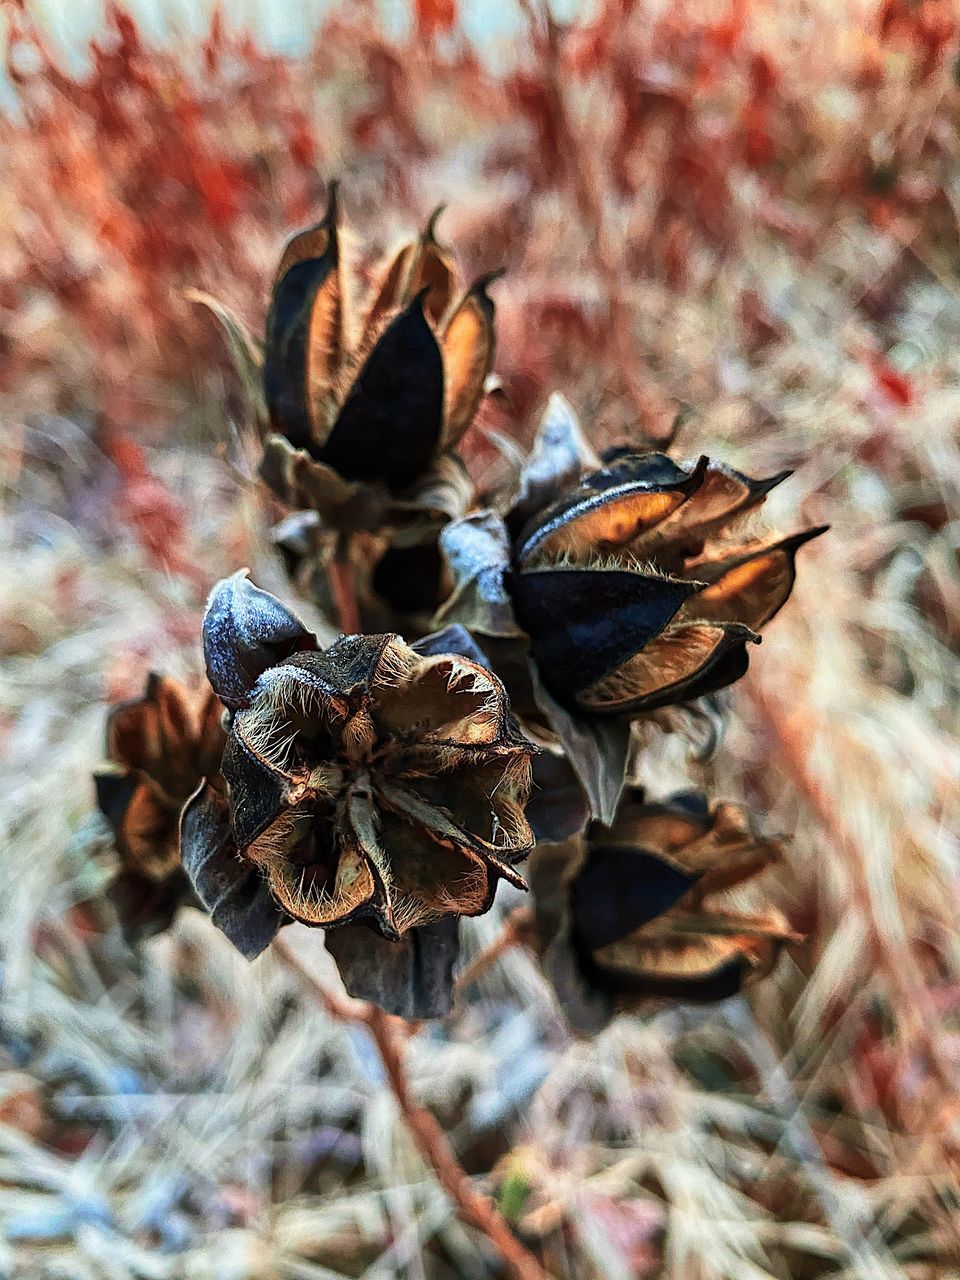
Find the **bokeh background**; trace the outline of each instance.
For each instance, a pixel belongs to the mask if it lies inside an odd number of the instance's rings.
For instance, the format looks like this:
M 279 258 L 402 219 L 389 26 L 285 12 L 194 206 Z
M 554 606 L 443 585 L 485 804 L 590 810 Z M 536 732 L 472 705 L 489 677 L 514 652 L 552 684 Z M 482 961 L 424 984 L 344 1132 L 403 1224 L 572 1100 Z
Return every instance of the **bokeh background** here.
M 10 1280 L 331 1280 L 335 1277 L 489 1280 L 499 1261 L 461 1224 L 406 1136 L 364 1030 L 332 1021 L 269 954 L 248 966 L 197 912 L 183 911 L 174 932 L 131 954 L 101 896 L 115 857 L 91 805 L 107 701 L 140 692 L 146 670 L 197 672 L 199 618 L 211 582 L 246 563 L 265 586 L 285 590 L 263 535 L 273 514 L 250 481 L 237 384 L 211 318 L 182 295 L 192 285 L 216 294 L 258 329 L 281 238 L 317 214 L 328 178 L 340 177 L 349 224 L 372 248 L 419 227 L 435 204 L 469 274 L 501 266 L 497 369 L 503 387 L 467 441 L 476 476 L 495 466 L 500 436 L 528 442 L 548 392 L 563 390 L 598 440 L 663 437 L 680 414 L 679 457 L 708 451 L 755 475 L 797 468 L 767 505 L 785 529 L 829 521 L 833 531 L 803 554 L 797 590 L 734 691 L 724 749 L 707 765 L 688 761 L 680 739 L 652 738 L 645 769 L 654 792 L 692 781 L 747 804 L 764 831 L 791 835 L 782 904 L 807 937 L 749 999 L 620 1019 L 593 1042 L 572 1039 L 533 960 L 515 948 L 465 992 L 451 1021 L 419 1030 L 406 1047 L 414 1093 L 441 1118 L 462 1160 L 558 1280 L 801 1280 L 822 1276 L 942 1280 L 960 1276 L 960 955 L 956 826 L 960 509 L 960 104 L 957 6 L 944 0 L 624 0 L 543 8 L 538 1 L 227 5 L 6 3 L 0 9 L 5 70 L 0 80 L 0 965 L 0 1276 Z M 508 895 L 489 917 L 466 923 L 468 953 L 494 939 Z M 304 963 L 335 985 L 319 937 L 298 930 Z

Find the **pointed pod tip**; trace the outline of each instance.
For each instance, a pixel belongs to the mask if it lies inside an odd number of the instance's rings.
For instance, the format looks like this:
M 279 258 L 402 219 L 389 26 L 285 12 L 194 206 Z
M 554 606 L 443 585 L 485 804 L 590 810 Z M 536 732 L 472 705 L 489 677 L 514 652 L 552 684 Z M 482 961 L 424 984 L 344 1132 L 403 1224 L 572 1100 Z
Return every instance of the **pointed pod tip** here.
M 691 493 L 696 491 L 703 483 L 707 473 L 711 461 L 707 455 L 701 454 L 689 475 L 686 482 L 685 488 Z
M 497 281 L 506 274 L 506 267 L 500 267 L 481 275 L 474 280 L 467 292 L 487 299 L 487 290 L 489 286 Z
M 437 244 L 436 233 L 436 229 L 438 221 L 445 211 L 448 205 L 444 202 L 437 205 L 431 213 L 428 219 L 422 238 L 424 243 L 433 244 Z
M 327 190 L 327 206 L 324 217 L 324 222 L 332 227 L 336 227 L 339 219 L 339 202 L 341 183 L 339 178 L 332 178 L 328 181 Z
M 792 476 L 794 473 L 794 468 L 787 468 L 764 480 L 757 482 L 758 487 L 764 494 L 768 493 Z
M 795 546 L 798 547 L 817 538 L 830 531 L 832 525 L 824 524 L 825 525 L 815 526 L 795 535 Z

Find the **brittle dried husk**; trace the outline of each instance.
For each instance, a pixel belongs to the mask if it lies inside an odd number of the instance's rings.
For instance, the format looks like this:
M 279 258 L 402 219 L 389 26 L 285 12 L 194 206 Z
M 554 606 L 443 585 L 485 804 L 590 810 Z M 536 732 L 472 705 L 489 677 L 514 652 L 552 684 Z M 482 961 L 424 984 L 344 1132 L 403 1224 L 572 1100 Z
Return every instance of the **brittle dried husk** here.
M 588 471 L 588 448 L 567 404 L 555 398 L 548 408 L 526 467 L 521 470 L 512 511 L 478 511 L 448 524 L 439 537 L 456 586 L 434 621 L 458 621 L 494 643 L 514 671 L 523 645 L 532 665 L 530 684 L 538 712 L 562 743 L 599 820 L 611 822 L 622 787 L 631 742 L 623 724 L 709 698 L 744 674 L 759 631 L 785 603 L 794 583 L 796 550 L 824 529 L 812 529 L 785 539 L 736 541 L 731 532 L 789 472 L 758 481 L 704 457 L 684 468 L 662 453 L 621 448 L 605 453 L 600 468 Z M 717 735 L 712 704 L 705 702 L 708 733 L 702 752 Z
M 234 314 L 204 295 L 193 295 L 212 310 L 225 327 L 245 387 L 261 377 L 261 388 L 249 397 L 265 446 L 260 475 L 277 496 L 290 507 L 315 510 L 329 529 L 348 533 L 394 528 L 408 539 L 466 509 L 468 483 L 453 451 L 477 413 L 494 355 L 494 305 L 486 290 L 494 276 L 483 276 L 460 295 L 452 256 L 435 238 L 436 213 L 417 242 L 406 244 L 386 259 L 367 299 L 355 308 L 341 244 L 336 186 L 332 186 L 327 210 L 321 222 L 293 236 L 284 249 L 273 286 L 264 342 L 261 349 Z
M 184 859 L 200 895 L 212 908 L 237 878 L 252 873 L 280 916 L 329 930 L 357 925 L 397 946 L 394 985 L 378 998 L 397 1011 L 440 1007 L 436 971 L 413 961 L 427 953 L 427 943 L 409 942 L 411 934 L 445 920 L 488 910 L 500 878 L 525 888 L 517 867 L 534 842 L 523 812 L 530 786 L 531 745 L 522 738 L 511 715 L 505 691 L 462 627 L 450 628 L 410 648 L 398 635 L 344 636 L 322 652 L 313 636 L 277 601 L 255 588 L 242 572 L 214 588 L 208 610 L 203 640 L 211 681 L 225 681 L 234 709 L 223 764 L 228 803 L 214 823 L 210 795 L 195 796 L 184 816 Z M 253 945 L 240 927 L 230 925 L 233 940 L 249 950 Z M 344 974 L 350 988 L 359 992 L 363 976 Z M 448 946 L 435 952 L 438 964 L 447 965 Z M 371 954 L 385 961 L 388 953 L 370 943 Z M 221 877 L 208 884 L 210 866 Z M 347 955 L 346 942 L 332 948 Z
M 505 692 L 491 671 L 451 654 L 422 658 L 394 635 L 344 637 L 324 652 L 300 653 L 265 673 L 247 707 L 235 715 L 222 766 L 230 789 L 232 823 L 241 854 L 262 867 L 275 896 L 289 914 L 305 923 L 329 927 L 361 918 L 390 938 L 449 914 L 478 914 L 488 909 L 499 877 L 522 883 L 512 865 L 533 843 L 522 813 L 529 785 L 529 750 L 509 720 Z
M 612 826 L 593 825 L 585 838 L 538 848 L 529 869 L 544 967 L 572 1024 L 587 1034 L 601 1029 L 615 1013 L 667 998 L 701 1002 L 726 998 L 771 971 L 784 944 L 799 938 L 774 902 L 776 869 L 783 853 L 779 842 L 754 836 L 743 810 L 728 803 L 710 804 L 701 793 L 680 793 L 661 803 L 646 803 L 639 788 L 627 793 Z
M 459 954 L 459 920 L 449 917 L 408 931 L 399 941 L 387 940 L 361 925 L 348 925 L 328 931 L 325 936 L 325 947 L 334 958 L 345 987 L 352 997 L 373 1002 L 393 1015 L 411 1020 L 447 1017 L 452 1008 L 454 971 Z
M 94 775 L 98 806 L 113 827 L 120 866 L 108 892 L 115 905 L 127 940 L 133 944 L 169 926 L 179 906 L 195 902 L 193 892 L 179 862 L 179 817 L 182 806 L 204 776 L 218 778 L 225 736 L 221 723 L 222 706 L 210 689 L 151 673 L 143 696 L 114 706 L 107 719 L 106 749 L 115 771 Z
M 205 779 L 183 809 L 180 835 L 183 867 L 199 899 L 214 923 L 246 958 L 253 959 L 266 948 L 289 918 L 277 904 L 257 868 L 241 861 L 233 832 L 227 798 Z

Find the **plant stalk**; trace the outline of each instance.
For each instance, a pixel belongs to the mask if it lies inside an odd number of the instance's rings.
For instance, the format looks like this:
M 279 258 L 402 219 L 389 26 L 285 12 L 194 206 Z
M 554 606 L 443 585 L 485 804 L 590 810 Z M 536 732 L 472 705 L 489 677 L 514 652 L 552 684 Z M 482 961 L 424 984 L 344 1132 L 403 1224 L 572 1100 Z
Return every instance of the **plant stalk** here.
M 328 990 L 302 963 L 285 939 L 278 935 L 272 949 L 284 965 L 293 972 L 330 1015 L 339 1020 L 363 1025 L 371 1036 L 381 1059 L 388 1082 L 404 1122 L 421 1156 L 430 1167 L 453 1204 L 460 1221 L 480 1232 L 498 1253 L 514 1280 L 552 1280 L 534 1256 L 512 1233 L 491 1199 L 479 1193 L 464 1170 L 436 1118 L 414 1100 L 405 1071 L 402 1050 L 396 1029 L 397 1021 L 374 1005 L 341 996 Z

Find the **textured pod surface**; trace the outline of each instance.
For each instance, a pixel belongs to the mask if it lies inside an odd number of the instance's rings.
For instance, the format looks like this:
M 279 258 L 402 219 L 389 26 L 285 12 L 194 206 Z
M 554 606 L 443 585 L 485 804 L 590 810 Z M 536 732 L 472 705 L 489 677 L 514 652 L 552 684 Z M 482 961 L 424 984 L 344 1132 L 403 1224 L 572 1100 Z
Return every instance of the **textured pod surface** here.
M 455 918 L 446 918 L 438 922 L 409 930 L 400 941 L 391 941 L 362 926 L 348 925 L 329 931 L 325 939 L 326 949 L 334 958 L 347 992 L 355 998 L 372 1001 L 392 1015 L 412 1020 L 447 1017 L 453 1006 L 453 974 L 459 951 L 459 921 Z
M 316 639 L 276 597 L 257 588 L 249 579 L 249 570 L 243 569 L 218 583 L 210 594 L 203 622 L 202 637 L 207 674 L 211 685 L 225 706 L 234 710 L 246 705 L 259 676 L 274 663 L 295 652 L 316 647 Z
M 544 416 L 532 451 L 521 470 L 512 508 L 503 518 L 492 510 L 474 513 L 447 526 L 439 540 L 454 580 L 454 590 L 437 618 L 460 621 L 483 635 L 502 638 L 526 634 L 540 687 L 553 703 L 542 708 L 555 721 L 557 706 L 576 719 L 630 719 L 708 696 L 738 680 L 747 669 L 749 648 L 788 599 L 795 580 L 797 550 L 826 530 L 824 525 L 785 538 L 737 537 L 743 521 L 790 472 L 756 480 L 702 455 L 694 464 L 680 465 L 662 452 L 608 449 L 600 465 L 587 471 L 590 451 L 568 404 L 554 396 Z M 579 769 L 598 817 L 612 818 L 610 803 L 597 805 L 601 782 L 587 763 Z
M 181 841 L 183 865 L 202 904 L 209 912 L 214 923 L 246 958 L 253 959 L 267 947 L 287 918 L 277 905 L 257 870 L 240 862 L 230 821 L 228 804 L 222 794 L 205 781 L 184 808 L 181 821 Z
M 114 706 L 107 717 L 106 752 L 116 771 L 99 773 L 94 778 L 98 806 L 113 828 L 120 865 L 110 891 L 129 942 L 135 942 L 168 926 L 180 904 L 193 901 L 193 892 L 180 864 L 179 822 L 182 806 L 204 777 L 218 778 L 225 737 L 221 724 L 222 704 L 208 686 L 193 685 L 151 673 L 143 696 Z
M 458 276 L 451 256 L 435 237 L 438 209 L 417 241 L 403 245 L 374 270 L 375 282 L 352 316 L 348 310 L 359 290 L 345 277 L 335 188 L 323 221 L 291 238 L 284 251 L 272 291 L 264 351 L 264 386 L 271 430 L 304 459 L 284 461 L 275 444 L 268 447 L 263 476 L 283 498 L 290 489 L 299 491 L 298 506 L 312 492 L 318 512 L 338 527 L 349 527 L 362 517 L 370 527 L 376 500 L 371 494 L 360 499 L 360 515 L 352 498 L 357 485 L 381 487 L 381 506 L 389 505 L 389 495 L 405 495 L 467 431 L 478 409 L 494 356 L 494 305 L 486 290 L 492 276 L 480 279 L 455 303 Z
M 618 1009 L 633 1007 L 639 1001 L 662 998 L 708 1001 L 731 995 L 771 970 L 784 943 L 798 938 L 772 899 L 773 880 L 781 852 L 778 842 L 754 836 L 744 811 L 727 803 L 710 804 L 701 793 L 678 793 L 662 803 L 646 803 L 640 790 L 626 793 L 612 826 L 592 825 L 586 837 L 538 854 L 530 870 L 546 968 L 571 1021 L 583 1030 L 596 1030 Z
M 530 787 L 532 747 L 519 734 L 503 687 L 462 627 L 452 627 L 411 648 L 394 634 L 343 637 L 325 651 L 298 648 L 291 616 L 268 596 L 254 652 L 258 659 L 278 650 L 270 621 L 293 650 L 261 672 L 233 715 L 223 760 L 230 842 L 240 861 L 233 864 L 234 875 L 256 871 L 281 911 L 305 923 L 329 928 L 361 921 L 391 941 L 442 918 L 487 911 L 500 878 L 525 887 L 516 865 L 529 851 L 534 840 L 523 813 Z M 193 823 L 190 867 L 200 896 L 212 902 L 212 893 L 198 876 L 210 857 L 217 869 L 225 865 L 215 850 L 203 850 L 204 841 L 220 842 L 222 830 L 211 821 Z M 220 668 L 232 676 L 251 647 L 243 627 L 220 627 Z
M 706 696 L 736 681 L 748 667 L 748 647 L 789 598 L 795 577 L 795 554 L 802 545 L 824 531 L 823 526 L 783 539 L 737 541 L 731 532 L 789 472 L 758 481 L 703 456 L 687 469 L 661 453 L 614 449 L 604 455 L 604 463 L 527 520 L 514 545 L 514 569 L 508 580 L 518 619 L 528 634 L 544 685 L 562 702 L 597 716 L 635 715 Z

